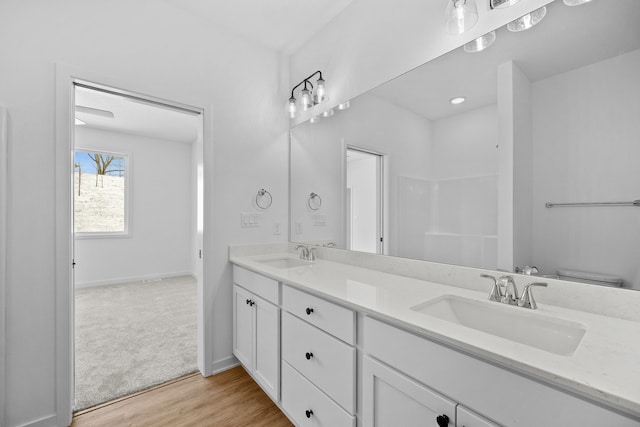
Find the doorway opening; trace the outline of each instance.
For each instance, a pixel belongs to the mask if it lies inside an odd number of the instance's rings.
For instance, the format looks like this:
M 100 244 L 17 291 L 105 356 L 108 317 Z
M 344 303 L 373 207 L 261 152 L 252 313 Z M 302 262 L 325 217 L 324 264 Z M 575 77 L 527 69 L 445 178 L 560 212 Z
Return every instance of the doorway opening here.
M 73 177 L 72 243 L 73 265 L 73 338 L 75 411 L 83 410 L 198 371 L 198 291 L 202 286 L 202 181 L 199 177 L 203 161 L 203 112 L 97 85 L 74 82 L 74 122 L 72 127 Z
M 346 249 L 372 253 L 382 254 L 384 246 L 383 227 L 383 158 L 381 154 L 355 147 L 347 147 L 346 152 L 347 187 L 346 192 Z

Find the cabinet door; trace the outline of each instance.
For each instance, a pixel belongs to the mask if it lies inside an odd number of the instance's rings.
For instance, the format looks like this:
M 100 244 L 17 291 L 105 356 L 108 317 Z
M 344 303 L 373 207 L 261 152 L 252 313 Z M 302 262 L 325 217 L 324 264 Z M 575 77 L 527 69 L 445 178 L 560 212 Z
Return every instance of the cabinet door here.
M 254 376 L 266 392 L 275 400 L 279 401 L 280 358 L 280 335 L 279 331 L 280 321 L 280 308 L 259 297 L 254 296 L 255 324 L 256 343 L 255 352 Z
M 458 405 L 457 410 L 457 418 L 456 427 L 499 427 L 499 425 L 492 422 L 477 414 L 461 405 Z
M 246 290 L 234 284 L 233 301 L 233 353 L 249 372 L 253 371 L 254 324 L 253 314 L 254 312 L 252 303 L 256 299 Z
M 410 378 L 366 356 L 363 363 L 363 427 L 386 427 L 390 426 L 417 427 L 447 425 L 451 427 L 455 426 L 456 403 L 438 394 Z M 438 417 L 442 417 L 439 425 L 437 419 Z M 448 419 L 448 425 L 444 420 Z

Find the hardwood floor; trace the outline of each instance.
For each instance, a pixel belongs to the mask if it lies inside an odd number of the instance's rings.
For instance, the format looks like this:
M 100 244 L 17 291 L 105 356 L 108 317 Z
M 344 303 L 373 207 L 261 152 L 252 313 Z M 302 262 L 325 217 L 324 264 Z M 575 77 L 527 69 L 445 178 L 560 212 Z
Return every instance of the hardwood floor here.
M 272 427 L 293 426 L 287 418 L 245 371 L 241 366 L 204 379 L 199 373 L 176 381 L 100 407 L 76 414 L 71 427 L 116 426 L 195 426 L 218 426 L 222 427 L 267 426 Z

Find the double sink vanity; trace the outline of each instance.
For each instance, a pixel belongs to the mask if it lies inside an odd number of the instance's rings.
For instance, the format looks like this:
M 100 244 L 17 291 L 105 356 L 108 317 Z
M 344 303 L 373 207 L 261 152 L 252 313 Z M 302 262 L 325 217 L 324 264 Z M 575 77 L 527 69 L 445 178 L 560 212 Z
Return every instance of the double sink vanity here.
M 234 355 L 290 419 L 300 426 L 565 426 L 640 426 L 640 300 L 623 290 L 552 280 L 533 291 L 539 302 L 537 310 L 489 300 L 492 283 L 480 275 L 503 276 L 500 272 L 380 256 L 319 247 L 314 262 L 301 259 L 293 244 L 230 247 L 230 260 L 234 265 Z M 520 289 L 535 281 L 533 277 L 514 274 L 514 284 Z M 598 301 L 619 299 L 615 312 L 598 309 Z

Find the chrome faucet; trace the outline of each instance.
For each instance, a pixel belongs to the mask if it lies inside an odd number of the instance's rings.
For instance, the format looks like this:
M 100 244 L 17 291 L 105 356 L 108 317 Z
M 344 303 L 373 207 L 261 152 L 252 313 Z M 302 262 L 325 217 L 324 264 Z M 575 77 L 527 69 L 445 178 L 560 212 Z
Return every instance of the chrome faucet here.
M 501 300 L 501 302 L 511 305 L 517 305 L 519 299 L 515 282 L 512 276 L 503 276 L 498 279 L 498 284 L 503 283 L 505 287 L 505 290 Z
M 315 260 L 315 256 L 314 252 L 315 248 L 309 248 L 308 246 L 304 245 L 298 245 L 295 250 L 298 251 L 296 250 L 303 249 L 300 253 L 300 259 L 306 260 L 309 261 L 313 261 Z
M 531 288 L 535 286 L 546 287 L 547 283 L 536 282 L 527 284 L 524 288 L 522 296 L 518 297 L 517 287 L 512 276 L 506 275 L 497 279 L 493 276 L 486 274 L 481 274 L 481 278 L 487 278 L 493 280 L 493 285 L 489 296 L 489 300 L 511 305 L 532 309 L 536 309 L 537 307 Z

